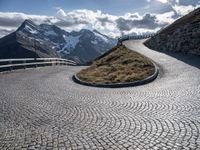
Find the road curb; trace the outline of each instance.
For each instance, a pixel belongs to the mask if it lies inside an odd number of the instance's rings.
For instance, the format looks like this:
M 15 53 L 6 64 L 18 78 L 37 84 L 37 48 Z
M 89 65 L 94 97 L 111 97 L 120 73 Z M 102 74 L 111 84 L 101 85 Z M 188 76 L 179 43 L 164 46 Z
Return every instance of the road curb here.
M 76 74 L 72 76 L 73 81 L 79 84 L 85 85 L 88 86 L 96 87 L 105 88 L 120 88 L 124 87 L 137 86 L 146 84 L 151 82 L 156 79 L 159 73 L 159 69 L 157 65 L 153 62 L 152 62 L 155 68 L 155 70 L 154 74 L 142 80 L 134 81 L 135 82 L 123 83 L 107 84 L 93 84 L 82 80 L 78 78 Z

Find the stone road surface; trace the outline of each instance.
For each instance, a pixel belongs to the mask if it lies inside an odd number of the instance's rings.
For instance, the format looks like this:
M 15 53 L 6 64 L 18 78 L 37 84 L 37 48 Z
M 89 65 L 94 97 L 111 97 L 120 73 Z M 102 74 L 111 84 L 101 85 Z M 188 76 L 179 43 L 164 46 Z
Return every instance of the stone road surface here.
M 38 149 L 58 150 L 71 149 L 93 149 L 124 150 L 128 149 L 133 150 L 154 149 L 173 150 L 186 149 L 200 149 L 200 70 L 197 63 L 196 67 L 168 55 L 145 48 L 140 41 L 130 41 L 125 43 L 129 48 L 136 49 L 154 60 L 162 68 L 159 77 L 153 82 L 146 85 L 134 87 L 114 89 L 95 88 L 76 84 L 71 79 L 72 75 L 82 68 L 73 66 L 48 67 L 25 70 L 20 70 L 5 74 L 0 74 L 0 150 L 9 149 L 27 149 L 31 150 Z

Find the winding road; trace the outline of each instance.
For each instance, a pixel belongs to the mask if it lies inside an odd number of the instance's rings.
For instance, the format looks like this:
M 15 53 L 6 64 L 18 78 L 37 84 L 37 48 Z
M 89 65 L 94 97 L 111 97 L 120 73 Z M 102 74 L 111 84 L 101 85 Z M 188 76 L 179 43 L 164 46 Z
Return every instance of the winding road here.
M 24 149 L 34 150 L 37 149 L 41 150 L 46 149 L 60 150 L 65 149 L 88 149 L 93 150 L 100 149 L 126 150 L 161 149 L 165 150 L 194 149 L 200 149 L 200 68 L 200 59 L 196 60 L 189 56 L 190 64 L 169 55 L 151 50 L 147 48 L 143 45 L 141 40 L 123 42 L 126 46 L 143 54 L 154 60 L 160 66 L 160 73 L 158 77 L 155 81 L 145 85 L 134 87 L 120 88 L 114 89 L 89 87 L 77 84 L 72 81 L 71 76 L 84 67 L 70 66 L 57 66 L 22 70 L 18 70 L 11 73 L 0 74 L 0 150 L 15 149 L 19 150 Z

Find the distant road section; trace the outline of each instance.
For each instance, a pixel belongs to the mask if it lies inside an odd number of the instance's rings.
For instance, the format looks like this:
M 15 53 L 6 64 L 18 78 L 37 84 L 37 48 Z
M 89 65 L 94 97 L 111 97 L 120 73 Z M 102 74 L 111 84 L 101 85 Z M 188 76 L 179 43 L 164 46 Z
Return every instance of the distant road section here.
M 0 149 L 84 149 L 142 149 L 188 149 L 200 149 L 200 83 L 200 69 L 197 67 L 200 66 L 200 60 L 196 60 L 188 56 L 190 60 L 189 63 L 174 57 L 148 49 L 142 43 L 143 41 L 138 40 L 136 41 L 126 41 L 125 44 L 128 48 L 135 50 L 154 60 L 161 68 L 158 78 L 153 82 L 142 86 L 113 89 L 88 87 L 74 83 L 71 79 L 72 75 L 84 68 L 75 66 L 56 66 L 14 71 L 15 72 L 0 75 Z

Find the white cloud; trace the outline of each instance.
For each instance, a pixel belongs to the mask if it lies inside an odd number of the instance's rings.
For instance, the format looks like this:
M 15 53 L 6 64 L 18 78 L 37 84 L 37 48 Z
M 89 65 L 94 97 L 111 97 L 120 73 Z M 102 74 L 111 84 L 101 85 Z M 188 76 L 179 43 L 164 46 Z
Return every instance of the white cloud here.
M 159 24 L 170 24 L 174 22 L 176 20 L 172 17 L 175 15 L 174 11 L 172 11 L 165 13 L 161 14 L 157 14 L 156 17 Z
M 15 28 L 11 28 L 5 29 L 5 27 L 1 27 L 0 25 L 0 37 L 2 37 L 11 33 L 15 31 Z
M 116 16 L 107 14 L 100 11 L 94 11 L 85 9 L 66 12 L 61 9 L 59 9 L 56 16 L 48 16 L 30 15 L 22 13 L 12 12 L 8 12 L 6 13 L 0 12 L 0 27 L 1 35 L 4 35 L 10 31 L 12 31 L 18 27 L 25 19 L 29 19 L 33 20 L 36 24 L 45 23 L 54 24 L 68 31 L 79 30 L 83 28 L 90 29 L 96 29 L 104 34 L 115 37 L 115 36 L 119 36 L 123 33 L 133 33 L 133 29 L 135 34 L 140 34 L 148 32 L 152 32 L 161 26 L 167 24 L 167 21 L 170 20 L 170 15 L 164 15 L 160 16 L 155 14 L 150 14 L 140 15 L 137 13 L 127 13 L 122 16 Z M 166 21 L 162 20 L 163 17 Z
M 99 10 L 95 11 L 84 9 L 71 11 L 69 12 L 65 12 L 64 10 L 60 9 L 59 9 L 56 17 L 59 19 L 55 24 L 63 28 L 68 31 L 75 30 L 79 30 L 83 28 L 90 29 L 96 29 L 104 33 L 116 32 L 116 27 L 115 20 L 119 17 L 111 15 L 103 13 L 100 11 Z
M 183 1 L 177 0 L 147 0 L 147 2 L 160 2 L 162 4 L 158 4 L 162 7 L 163 6 L 168 7 L 169 12 L 162 14 L 158 14 L 157 17 L 160 21 L 160 19 L 165 22 L 170 22 L 171 24 L 174 20 L 172 16 L 176 17 L 180 17 L 187 14 L 200 6 L 200 0 L 197 4 L 196 2 L 196 6 L 190 5 L 182 5 Z M 155 3 L 151 3 L 153 4 Z M 191 2 L 190 4 L 192 4 Z M 173 13 L 174 11 L 174 15 Z M 163 20 L 162 18 L 163 16 Z
M 65 10 L 59 9 L 56 16 L 59 20 L 60 21 L 53 23 L 64 28 L 68 31 L 73 30 L 79 30 L 82 28 L 92 29 L 96 29 L 105 34 L 114 36 L 118 36 L 122 33 L 128 33 L 133 32 L 133 30 L 138 34 L 149 32 L 154 32 L 156 31 L 165 25 L 172 22 L 175 19 L 170 18 L 174 14 L 170 13 L 172 12 L 161 15 L 153 14 L 148 14 L 140 15 L 137 13 L 127 13 L 122 16 L 117 16 L 104 13 L 98 10 L 97 11 L 87 10 L 88 9 L 76 10 L 68 12 L 63 11 Z M 124 26 L 123 28 L 121 27 Z
M 25 19 L 30 19 L 34 21 L 35 23 L 39 24 L 45 22 L 50 22 L 52 19 L 52 21 L 56 18 L 48 16 L 34 15 L 30 15 L 22 13 L 14 12 L 0 12 L 0 26 L 4 26 L 8 28 L 13 27 L 19 26 Z
M 172 4 L 179 4 L 180 1 L 178 0 L 147 0 L 147 2 L 157 1 L 158 2 L 165 4 L 167 3 Z
M 167 0 L 156 0 L 162 3 L 167 3 L 169 1 Z
M 65 18 L 66 15 L 64 11 L 60 8 L 57 13 L 58 17 L 62 17 L 61 18 L 64 16 Z
M 185 15 L 192 11 L 199 6 L 194 7 L 196 6 L 188 5 L 187 6 L 181 5 L 176 5 L 172 6 L 172 7 L 176 13 L 182 16 L 183 15 Z
M 54 16 L 29 15 L 28 14 L 13 12 L 0 12 L 0 35 L 2 33 L 6 34 L 20 26 L 21 23 L 26 19 L 30 19 L 34 22 L 38 24 L 44 23 L 53 24 L 58 26 L 68 31 L 79 30 L 83 28 L 90 29 L 96 29 L 105 34 L 109 36 L 119 36 L 122 34 L 132 33 L 139 34 L 155 32 L 166 25 L 172 23 L 175 19 L 173 18 L 175 13 L 182 15 L 193 9 L 192 6 L 187 6 L 174 5 L 173 10 L 162 14 L 152 14 L 146 13 L 148 14 L 141 15 L 137 13 L 127 13 L 121 16 L 112 15 L 98 11 L 100 10 L 95 11 L 84 9 L 67 12 L 62 9 L 58 9 L 57 14 Z M 163 2 L 170 1 L 174 1 L 178 2 L 178 0 L 158 0 Z
M 140 28 L 141 29 L 137 28 L 133 28 L 129 31 L 128 32 L 126 31 L 122 32 L 122 34 L 127 35 L 128 34 L 137 35 L 141 35 L 145 33 L 147 34 L 154 33 L 160 30 L 162 28 L 158 27 L 154 29 L 150 29 Z

